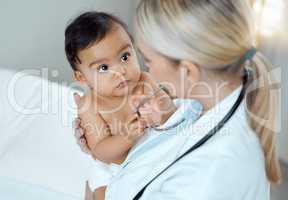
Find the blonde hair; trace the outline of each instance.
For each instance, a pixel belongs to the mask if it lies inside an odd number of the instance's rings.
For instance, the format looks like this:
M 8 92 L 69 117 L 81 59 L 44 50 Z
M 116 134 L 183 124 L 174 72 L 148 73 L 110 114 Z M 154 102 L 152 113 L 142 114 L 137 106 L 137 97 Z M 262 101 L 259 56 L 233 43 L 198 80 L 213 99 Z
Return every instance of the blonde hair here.
M 232 63 L 236 63 L 251 47 L 255 45 L 256 31 L 251 6 L 248 0 L 212 0 L 208 1 L 196 0 L 142 0 L 137 9 L 136 25 L 140 33 L 150 46 L 163 55 L 174 60 L 189 60 L 198 65 L 207 69 L 214 69 L 228 70 Z M 246 96 L 247 114 L 250 126 L 257 134 L 262 145 L 265 157 L 267 178 L 273 183 L 279 183 L 281 179 L 281 174 L 279 162 L 276 149 L 277 97 L 275 94 L 271 95 L 271 90 L 269 87 L 271 65 L 267 62 L 262 54 L 258 52 L 251 61 L 250 65 L 254 70 L 253 84 L 254 90 L 249 92 Z M 239 66 L 238 72 L 242 67 Z

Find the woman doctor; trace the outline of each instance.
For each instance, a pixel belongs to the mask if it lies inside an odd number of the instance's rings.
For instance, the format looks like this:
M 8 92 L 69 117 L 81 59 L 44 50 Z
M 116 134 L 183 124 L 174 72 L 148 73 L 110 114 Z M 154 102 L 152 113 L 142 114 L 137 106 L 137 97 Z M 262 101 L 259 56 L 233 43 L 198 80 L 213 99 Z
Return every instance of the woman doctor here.
M 187 128 L 179 130 L 173 130 L 162 133 L 155 137 L 141 140 L 130 152 L 121 169 L 106 188 L 105 199 L 114 200 L 128 200 L 132 199 L 163 200 L 175 199 L 184 200 L 192 199 L 203 200 L 270 200 L 270 183 L 279 183 L 281 176 L 275 145 L 276 139 L 277 92 L 270 89 L 269 84 L 272 78 L 269 73 L 270 67 L 263 55 L 254 49 L 255 41 L 255 30 L 252 11 L 247 0 L 215 0 L 211 1 L 183 0 L 142 0 L 138 6 L 136 22 L 139 49 L 142 53 L 151 74 L 158 81 L 168 85 L 177 97 L 198 99 L 202 104 L 205 112 L 199 120 Z M 245 68 L 252 72 L 248 73 L 249 86 L 244 97 L 236 111 L 220 130 L 201 146 L 179 160 L 166 170 L 167 166 L 197 143 L 219 124 L 239 99 L 239 95 L 243 92 L 243 73 Z M 163 137 L 166 133 L 170 137 Z

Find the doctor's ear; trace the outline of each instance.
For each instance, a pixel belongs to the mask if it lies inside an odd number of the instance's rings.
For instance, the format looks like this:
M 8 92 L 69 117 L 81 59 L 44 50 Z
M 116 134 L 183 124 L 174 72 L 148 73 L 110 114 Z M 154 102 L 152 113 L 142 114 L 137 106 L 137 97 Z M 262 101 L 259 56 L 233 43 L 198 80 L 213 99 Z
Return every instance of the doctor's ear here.
M 179 66 L 180 64 L 181 69 L 185 71 L 186 75 L 186 76 L 189 80 L 190 81 L 192 82 L 196 82 L 200 80 L 200 68 L 196 65 L 190 61 L 185 60 L 181 60 Z
M 74 70 L 73 76 L 74 74 L 74 78 L 77 82 L 78 80 L 81 84 L 85 84 L 86 86 L 87 82 L 87 81 L 85 77 L 82 72 L 81 72 L 77 70 L 75 72 Z

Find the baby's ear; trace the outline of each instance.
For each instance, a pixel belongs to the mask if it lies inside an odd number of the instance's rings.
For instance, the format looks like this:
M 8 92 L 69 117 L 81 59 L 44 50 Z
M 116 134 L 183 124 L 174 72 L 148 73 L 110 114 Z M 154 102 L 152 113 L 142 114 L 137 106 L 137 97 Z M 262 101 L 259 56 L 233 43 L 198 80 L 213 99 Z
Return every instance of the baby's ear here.
M 78 81 L 83 84 L 86 84 L 87 81 L 83 74 L 79 71 L 77 70 L 78 71 L 74 71 L 73 76 L 74 74 L 74 78 L 77 82 Z

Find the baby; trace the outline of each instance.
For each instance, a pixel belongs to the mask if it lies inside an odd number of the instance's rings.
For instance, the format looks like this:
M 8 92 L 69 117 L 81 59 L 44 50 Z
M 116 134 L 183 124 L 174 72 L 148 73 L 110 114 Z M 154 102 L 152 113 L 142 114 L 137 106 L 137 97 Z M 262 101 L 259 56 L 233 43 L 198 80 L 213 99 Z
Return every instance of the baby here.
M 150 79 L 148 74 L 141 72 L 133 45 L 133 41 L 127 30 L 127 26 L 117 18 L 109 14 L 96 12 L 89 12 L 81 15 L 74 20 L 67 28 L 65 32 L 65 49 L 68 60 L 74 71 L 74 76 L 76 80 L 89 87 L 89 92 L 82 97 L 77 94 L 75 96 L 75 100 L 78 107 L 78 114 L 81 121 L 81 126 L 85 131 L 85 138 L 92 155 L 94 158 L 108 164 L 114 163 L 119 164 L 124 161 L 129 151 L 144 134 L 146 129 L 151 127 L 158 131 L 162 129 L 158 127 L 166 123 L 171 124 L 171 120 L 175 120 L 176 115 L 185 116 L 189 119 L 195 120 L 199 117 L 199 113 L 194 113 L 190 111 L 191 106 L 186 106 L 192 102 L 191 100 L 178 101 L 178 105 L 176 106 L 165 89 L 160 88 L 157 84 Z M 103 198 L 105 187 L 100 188 L 94 184 L 99 199 Z M 200 106 L 195 108 L 198 112 Z
M 88 93 L 82 98 L 76 94 L 75 97 L 76 102 L 80 108 L 78 112 L 81 121 L 81 125 L 85 130 L 85 137 L 92 155 L 96 159 L 109 164 L 114 163 L 118 164 L 122 163 L 125 159 L 129 150 L 145 132 L 145 128 L 162 124 L 175 112 L 176 108 L 171 98 L 152 81 L 147 74 L 141 72 L 133 45 L 132 39 L 127 30 L 126 25 L 117 18 L 109 14 L 96 12 L 89 12 L 81 15 L 74 20 L 67 28 L 65 32 L 65 49 L 68 60 L 74 71 L 74 75 L 75 79 L 90 88 Z M 147 103 L 149 99 L 143 97 L 148 96 L 152 99 L 154 110 L 145 103 L 139 103 L 144 99 Z

